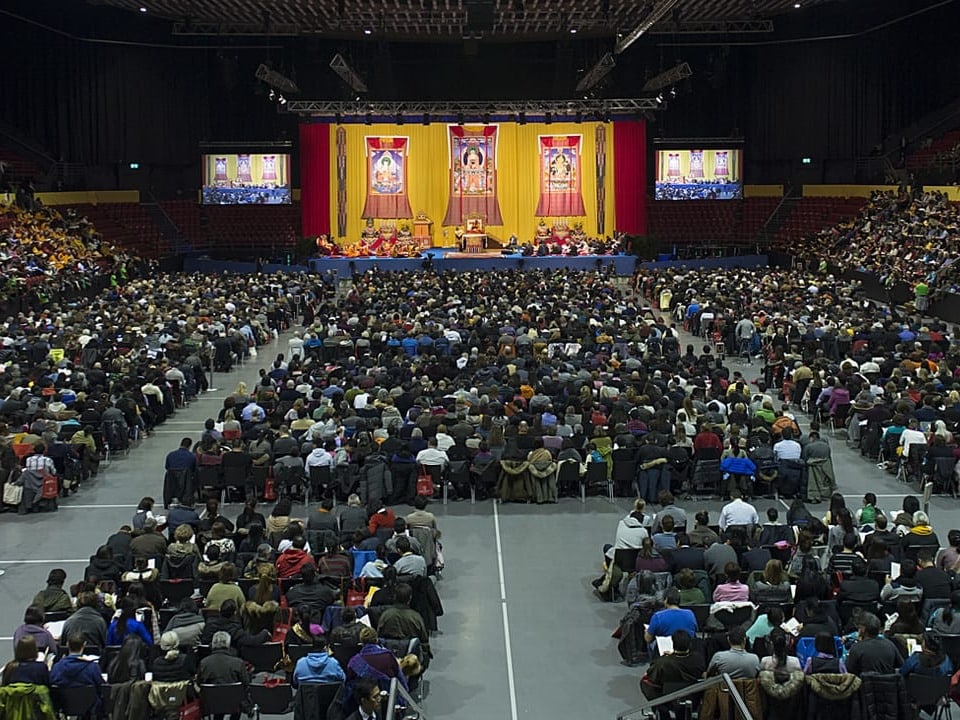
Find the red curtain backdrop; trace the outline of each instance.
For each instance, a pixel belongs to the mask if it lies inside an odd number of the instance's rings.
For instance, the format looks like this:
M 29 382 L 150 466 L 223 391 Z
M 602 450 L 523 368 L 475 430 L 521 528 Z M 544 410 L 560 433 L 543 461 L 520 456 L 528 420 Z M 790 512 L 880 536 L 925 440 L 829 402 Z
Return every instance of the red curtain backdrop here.
M 615 230 L 632 234 L 647 235 L 646 179 L 646 134 L 645 121 L 614 121 L 614 162 Z
M 328 124 L 312 123 L 303 123 L 299 129 L 301 168 L 300 174 L 301 194 L 301 214 L 302 236 L 307 237 L 331 233 L 330 203 L 330 155 L 331 151 L 330 128 Z

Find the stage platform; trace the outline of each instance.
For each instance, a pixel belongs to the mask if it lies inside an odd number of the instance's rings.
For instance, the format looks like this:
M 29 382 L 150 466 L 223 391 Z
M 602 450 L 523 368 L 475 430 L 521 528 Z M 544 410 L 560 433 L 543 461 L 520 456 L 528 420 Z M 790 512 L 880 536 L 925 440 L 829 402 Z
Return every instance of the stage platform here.
M 438 271 L 482 271 L 512 269 L 554 269 L 587 270 L 611 266 L 617 275 L 630 275 L 634 272 L 637 258 L 631 255 L 587 255 L 572 257 L 563 256 L 523 257 L 519 255 L 502 255 L 498 252 L 469 254 L 434 248 L 426 252 L 434 269 Z M 318 272 L 336 271 L 340 276 L 353 272 L 364 272 L 370 268 L 398 271 L 422 269 L 426 258 L 317 258 L 309 260 L 310 268 Z
M 601 267 L 612 267 L 616 275 L 631 276 L 638 264 L 635 256 L 602 256 L 592 255 L 572 257 L 553 256 L 539 257 L 504 256 L 493 253 L 465 255 L 461 253 L 445 252 L 441 249 L 430 249 L 431 262 L 435 270 L 467 271 L 472 270 L 486 271 L 504 269 L 539 269 L 543 268 L 581 270 L 596 269 L 598 260 Z M 335 272 L 342 277 L 348 276 L 353 272 L 363 272 L 372 268 L 394 271 L 413 271 L 422 270 L 425 258 L 317 258 L 309 260 L 309 266 L 295 265 L 266 264 L 264 272 Z M 762 267 L 767 265 L 767 255 L 748 255 L 722 258 L 710 258 L 640 263 L 642 267 L 659 269 L 674 268 L 701 269 L 739 267 Z M 257 266 L 252 262 L 218 260 L 202 257 L 186 257 L 183 268 L 186 272 L 217 273 L 254 273 Z

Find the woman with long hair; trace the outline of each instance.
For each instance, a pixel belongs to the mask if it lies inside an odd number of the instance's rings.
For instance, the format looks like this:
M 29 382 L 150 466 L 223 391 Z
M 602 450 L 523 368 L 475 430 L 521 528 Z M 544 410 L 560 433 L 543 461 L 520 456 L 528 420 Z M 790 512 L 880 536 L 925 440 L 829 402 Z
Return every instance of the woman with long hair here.
M 771 654 L 762 658 L 760 662 L 760 670 L 765 670 L 793 672 L 802 670 L 799 659 L 793 655 L 788 653 L 787 633 L 778 627 L 773 629 L 768 636 Z
M 789 578 L 783 567 L 782 562 L 778 559 L 771 559 L 766 564 L 761 577 L 751 588 L 751 597 L 755 603 L 789 603 L 792 598 Z
M 136 600 L 130 597 L 129 593 L 120 603 L 119 614 L 112 620 L 107 633 L 107 645 L 121 645 L 128 635 L 136 635 L 149 646 L 153 644 L 153 638 L 144 624 L 136 618 L 136 612 L 138 608 Z
M 18 640 L 15 646 L 14 659 L 4 666 L 2 674 L 2 684 L 6 686 L 15 683 L 26 683 L 49 686 L 50 680 L 48 667 L 45 663 L 38 660 L 38 648 L 34 637 L 30 635 L 25 635 Z
M 124 637 L 120 651 L 110 663 L 107 672 L 109 684 L 118 684 L 145 679 L 146 665 L 143 659 L 143 641 L 139 636 L 131 632 Z
M 928 621 L 930 631 L 938 635 L 951 635 L 960 634 L 960 590 L 954 590 L 950 596 L 950 604 L 942 608 L 939 608 L 932 613 Z

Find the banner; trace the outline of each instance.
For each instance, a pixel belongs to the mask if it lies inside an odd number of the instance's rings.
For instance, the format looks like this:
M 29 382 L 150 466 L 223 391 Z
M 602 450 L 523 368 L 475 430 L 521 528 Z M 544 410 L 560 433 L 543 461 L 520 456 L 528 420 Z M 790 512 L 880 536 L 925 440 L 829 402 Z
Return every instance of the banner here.
M 703 150 L 691 150 L 690 159 L 690 177 L 700 179 L 704 178 L 703 165 Z
M 503 224 L 497 196 L 497 158 L 496 147 L 498 126 L 494 125 L 472 128 L 455 125 L 448 126 L 450 145 L 450 195 L 443 225 L 448 226 L 462 225 L 468 216 L 479 215 L 487 225 L 499 226 Z
M 540 198 L 535 215 L 542 217 L 585 217 L 585 209 L 581 191 L 581 174 L 580 151 L 582 137 L 578 134 L 567 136 L 539 136 L 540 168 Z
M 346 131 L 342 126 L 336 128 L 337 188 L 337 229 L 338 237 L 343 238 L 347 236 L 347 166 Z
M 596 213 L 597 217 L 597 235 L 602 237 L 605 233 L 605 211 L 606 185 L 605 181 L 606 171 L 606 130 L 604 124 L 599 124 L 596 128 L 596 179 L 597 209 Z
M 363 212 L 363 218 L 399 219 L 412 217 L 411 207 L 408 199 L 407 162 L 408 137 L 371 137 L 366 137 L 367 196 Z

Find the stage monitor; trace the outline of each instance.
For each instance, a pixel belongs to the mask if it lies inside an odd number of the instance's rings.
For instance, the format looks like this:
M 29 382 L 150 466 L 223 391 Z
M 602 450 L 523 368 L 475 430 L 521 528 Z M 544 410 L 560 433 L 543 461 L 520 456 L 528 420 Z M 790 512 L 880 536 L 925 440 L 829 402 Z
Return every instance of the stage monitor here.
M 690 144 L 655 140 L 656 160 L 655 200 L 729 200 L 742 199 L 743 193 L 742 168 L 742 148 L 730 140 L 721 147 L 714 144 Z
M 291 204 L 290 171 L 290 154 L 282 152 L 217 152 L 205 151 L 202 157 L 203 170 L 202 203 L 211 205 L 270 204 Z

